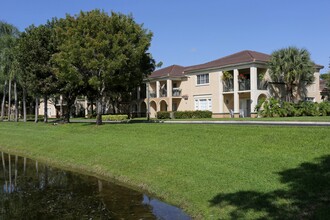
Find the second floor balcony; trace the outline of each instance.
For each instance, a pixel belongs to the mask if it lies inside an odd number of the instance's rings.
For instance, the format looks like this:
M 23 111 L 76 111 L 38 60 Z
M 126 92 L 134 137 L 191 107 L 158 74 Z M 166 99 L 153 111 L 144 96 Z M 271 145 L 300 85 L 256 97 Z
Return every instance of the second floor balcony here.
M 181 89 L 179 88 L 173 88 L 172 91 L 172 96 L 175 97 L 180 97 L 181 95 Z
M 239 91 L 250 90 L 250 79 L 245 79 L 243 80 L 239 80 Z
M 230 92 L 234 91 L 234 89 L 233 80 L 227 80 L 223 82 L 223 92 Z

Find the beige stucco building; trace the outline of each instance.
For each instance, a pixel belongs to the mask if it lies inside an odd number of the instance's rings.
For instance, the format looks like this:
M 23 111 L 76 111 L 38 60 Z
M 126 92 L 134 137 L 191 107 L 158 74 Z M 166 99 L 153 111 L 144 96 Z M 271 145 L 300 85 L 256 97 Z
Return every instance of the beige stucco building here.
M 272 84 L 268 72 L 267 65 L 270 55 L 258 52 L 245 50 L 213 61 L 198 65 L 186 67 L 175 65 L 160 69 L 152 73 L 145 81 L 146 86 L 139 88 L 132 109 L 142 115 L 146 114 L 149 107 L 150 117 L 155 117 L 157 111 L 174 111 L 197 110 L 208 110 L 212 111 L 214 117 L 256 117 L 255 107 L 260 99 L 275 96 L 281 96 L 285 94 L 278 94 L 278 85 Z M 302 99 L 319 102 L 321 100 L 319 80 L 321 66 L 316 65 L 315 78 L 314 83 L 306 88 L 305 97 L 299 97 Z

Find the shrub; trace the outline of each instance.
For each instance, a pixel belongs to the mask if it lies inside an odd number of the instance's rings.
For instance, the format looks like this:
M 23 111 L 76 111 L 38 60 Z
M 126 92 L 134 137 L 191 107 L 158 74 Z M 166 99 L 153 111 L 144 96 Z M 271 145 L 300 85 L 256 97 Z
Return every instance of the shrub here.
M 280 105 L 279 101 L 274 98 L 270 98 L 266 100 L 265 100 L 262 105 L 262 108 L 260 108 L 259 114 L 264 117 L 279 117 L 280 115 L 284 115 L 284 113 L 281 109 L 281 105 Z
M 212 112 L 210 111 L 206 111 L 196 110 L 198 111 L 194 111 L 193 114 L 193 118 L 212 118 Z
M 193 118 L 193 111 L 177 111 L 175 112 L 174 113 L 174 118 L 179 119 L 184 119 Z
M 123 121 L 128 119 L 128 116 L 126 115 L 102 115 L 102 120 L 105 121 Z
M 157 119 L 170 119 L 170 113 L 172 112 L 164 111 L 160 111 L 158 112 L 157 113 Z
M 330 102 L 320 102 L 318 106 L 320 115 L 325 116 L 329 116 L 330 114 Z
M 281 102 L 277 100 L 274 98 L 269 98 L 262 103 L 258 103 L 257 107 L 256 105 L 256 110 L 258 110 L 258 114 L 262 116 L 263 117 L 281 117 L 304 116 L 325 116 L 330 115 L 330 102 L 326 102 L 316 103 L 312 102 L 302 101 L 296 104 L 295 103 L 287 102 Z
M 204 111 L 199 110 L 195 111 L 178 111 L 174 112 L 174 118 L 179 119 L 197 118 L 212 118 L 212 112 L 210 111 Z
M 318 116 L 319 114 L 318 108 L 318 104 L 313 102 L 300 102 L 297 104 L 297 108 L 299 112 L 299 116 Z
M 296 116 L 300 113 L 299 112 L 296 108 L 294 103 L 286 102 L 282 102 L 282 107 L 281 105 L 282 110 L 280 114 L 280 117 L 291 117 Z

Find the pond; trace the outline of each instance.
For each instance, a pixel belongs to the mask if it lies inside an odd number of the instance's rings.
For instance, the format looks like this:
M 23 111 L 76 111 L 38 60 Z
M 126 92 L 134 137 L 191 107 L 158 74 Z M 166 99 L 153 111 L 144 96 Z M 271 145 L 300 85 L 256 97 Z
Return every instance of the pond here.
M 0 190 L 0 219 L 172 219 L 191 219 L 182 210 L 176 207 L 172 206 L 134 190 L 106 181 L 93 177 L 59 169 L 25 158 L 1 153 L 0 178 L 1 189 Z

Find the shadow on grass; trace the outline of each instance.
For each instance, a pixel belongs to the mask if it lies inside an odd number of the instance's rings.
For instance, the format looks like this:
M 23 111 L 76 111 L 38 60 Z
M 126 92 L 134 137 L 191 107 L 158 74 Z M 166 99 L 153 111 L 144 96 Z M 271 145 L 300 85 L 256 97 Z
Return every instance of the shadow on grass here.
M 287 190 L 278 190 L 267 193 L 262 193 L 255 191 L 240 191 L 235 193 L 223 194 L 219 194 L 210 201 L 211 205 L 223 208 L 228 205 L 234 207 L 230 214 L 232 219 L 247 218 L 248 213 L 254 212 L 259 219 L 330 219 L 330 154 L 317 159 L 316 163 L 302 163 L 299 167 L 282 171 L 278 173 L 282 183 L 287 184 L 288 188 Z

